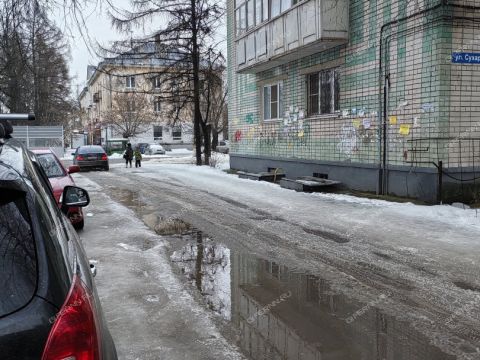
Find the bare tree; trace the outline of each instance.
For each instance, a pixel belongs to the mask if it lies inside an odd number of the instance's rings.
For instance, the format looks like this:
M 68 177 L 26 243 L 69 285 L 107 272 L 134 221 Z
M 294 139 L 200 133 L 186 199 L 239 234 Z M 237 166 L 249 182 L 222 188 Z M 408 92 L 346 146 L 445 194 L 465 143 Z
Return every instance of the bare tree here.
M 164 28 L 157 31 L 153 41 L 149 39 L 136 39 L 140 43 L 152 42 L 157 48 L 157 58 L 164 60 L 165 70 L 159 73 L 162 77 L 162 81 L 174 81 L 178 86 L 173 89 L 169 97 L 180 106 L 192 106 L 193 122 L 197 166 L 202 164 L 201 149 L 203 143 L 205 154 L 205 163 L 209 164 L 210 152 L 210 136 L 202 137 L 202 133 L 209 134 L 207 120 L 203 118 L 201 108 L 201 84 L 202 60 L 207 54 L 212 54 L 216 46 L 214 36 L 221 22 L 225 9 L 219 2 L 212 0 L 161 0 L 153 2 L 149 0 L 131 0 L 132 11 L 124 10 L 119 16 L 117 11 L 111 15 L 113 24 L 119 29 L 128 32 L 134 27 L 142 26 L 146 21 L 160 17 L 166 21 Z M 116 43 L 115 51 L 123 50 L 125 52 L 132 48 L 133 40 Z M 137 51 L 136 56 L 140 57 L 143 55 Z
M 112 109 L 104 113 L 104 121 L 125 138 L 133 137 L 142 133 L 146 132 L 156 117 L 155 113 L 153 110 L 147 94 L 136 92 L 119 92 L 114 94 L 112 102 Z

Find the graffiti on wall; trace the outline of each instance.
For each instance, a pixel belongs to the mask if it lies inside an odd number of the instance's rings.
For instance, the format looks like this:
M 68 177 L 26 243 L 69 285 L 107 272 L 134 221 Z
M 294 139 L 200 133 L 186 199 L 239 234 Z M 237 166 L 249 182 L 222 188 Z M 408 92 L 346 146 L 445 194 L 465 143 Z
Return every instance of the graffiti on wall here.
M 362 145 L 367 145 L 375 143 L 377 141 L 378 137 L 377 131 L 375 127 L 375 123 L 376 113 L 370 113 L 371 117 L 360 119 L 362 118 L 356 118 L 351 120 L 347 120 L 341 127 L 337 137 L 338 139 L 337 148 L 339 152 L 348 158 L 351 158 L 355 153 L 359 152 Z M 356 109 L 352 109 L 352 113 L 359 114 L 365 117 L 365 113 L 362 109 L 359 113 Z M 348 114 L 345 110 L 342 114 Z

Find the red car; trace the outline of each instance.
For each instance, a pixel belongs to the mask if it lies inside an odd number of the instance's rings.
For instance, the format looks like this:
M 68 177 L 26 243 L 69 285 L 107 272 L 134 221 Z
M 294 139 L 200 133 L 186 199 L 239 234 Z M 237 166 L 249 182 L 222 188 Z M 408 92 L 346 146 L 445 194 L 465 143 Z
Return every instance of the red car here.
M 78 165 L 70 166 L 67 171 L 53 151 L 49 150 L 33 150 L 32 152 L 35 154 L 38 160 L 49 179 L 50 183 L 52 187 L 56 202 L 60 205 L 61 203 L 60 199 L 65 186 L 75 186 L 74 181 L 70 174 L 81 171 Z M 68 210 L 68 216 L 73 226 L 78 230 L 83 229 L 84 225 L 84 218 L 82 210 L 80 207 L 73 207 Z

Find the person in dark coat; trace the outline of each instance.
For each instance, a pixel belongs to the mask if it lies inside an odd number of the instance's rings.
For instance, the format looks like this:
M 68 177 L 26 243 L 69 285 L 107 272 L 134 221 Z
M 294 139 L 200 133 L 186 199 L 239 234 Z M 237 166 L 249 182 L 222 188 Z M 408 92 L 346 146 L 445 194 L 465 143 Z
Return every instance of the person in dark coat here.
M 124 158 L 126 161 L 126 166 L 127 168 L 129 163 L 131 169 L 132 166 L 133 154 L 133 151 L 131 143 L 128 143 L 127 146 L 124 156 Z

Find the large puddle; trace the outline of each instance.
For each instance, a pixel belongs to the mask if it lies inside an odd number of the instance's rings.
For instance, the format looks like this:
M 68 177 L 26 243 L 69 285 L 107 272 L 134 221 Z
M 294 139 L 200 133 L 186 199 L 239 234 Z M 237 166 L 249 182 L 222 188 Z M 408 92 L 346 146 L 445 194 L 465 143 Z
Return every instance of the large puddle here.
M 384 293 L 368 303 L 362 303 L 333 290 L 331 283 L 319 274 L 312 274 L 302 270 L 300 264 L 294 269 L 273 261 L 231 248 L 225 244 L 214 241 L 206 235 L 179 219 L 165 218 L 155 212 L 159 205 L 149 207 L 139 198 L 138 193 L 129 191 L 117 191 L 116 196 L 122 203 L 137 212 L 148 226 L 167 239 L 170 245 L 170 259 L 180 275 L 202 296 L 207 307 L 221 319 L 233 325 L 238 345 L 249 359 L 316 360 L 350 359 L 361 360 L 439 360 L 456 358 L 443 352 L 407 322 L 386 313 L 382 309 L 392 294 Z
M 381 294 L 377 300 L 363 304 L 334 292 L 328 281 L 298 269 L 291 269 L 281 264 L 234 250 L 215 242 L 200 232 L 191 229 L 172 239 L 171 260 L 188 281 L 202 294 L 208 307 L 221 318 L 232 322 L 238 333 L 239 345 L 250 359 L 320 360 L 329 359 L 379 359 L 431 360 L 454 359 L 429 343 L 427 339 L 405 322 L 399 321 L 381 311 L 378 306 L 381 302 L 388 301 L 389 293 Z

